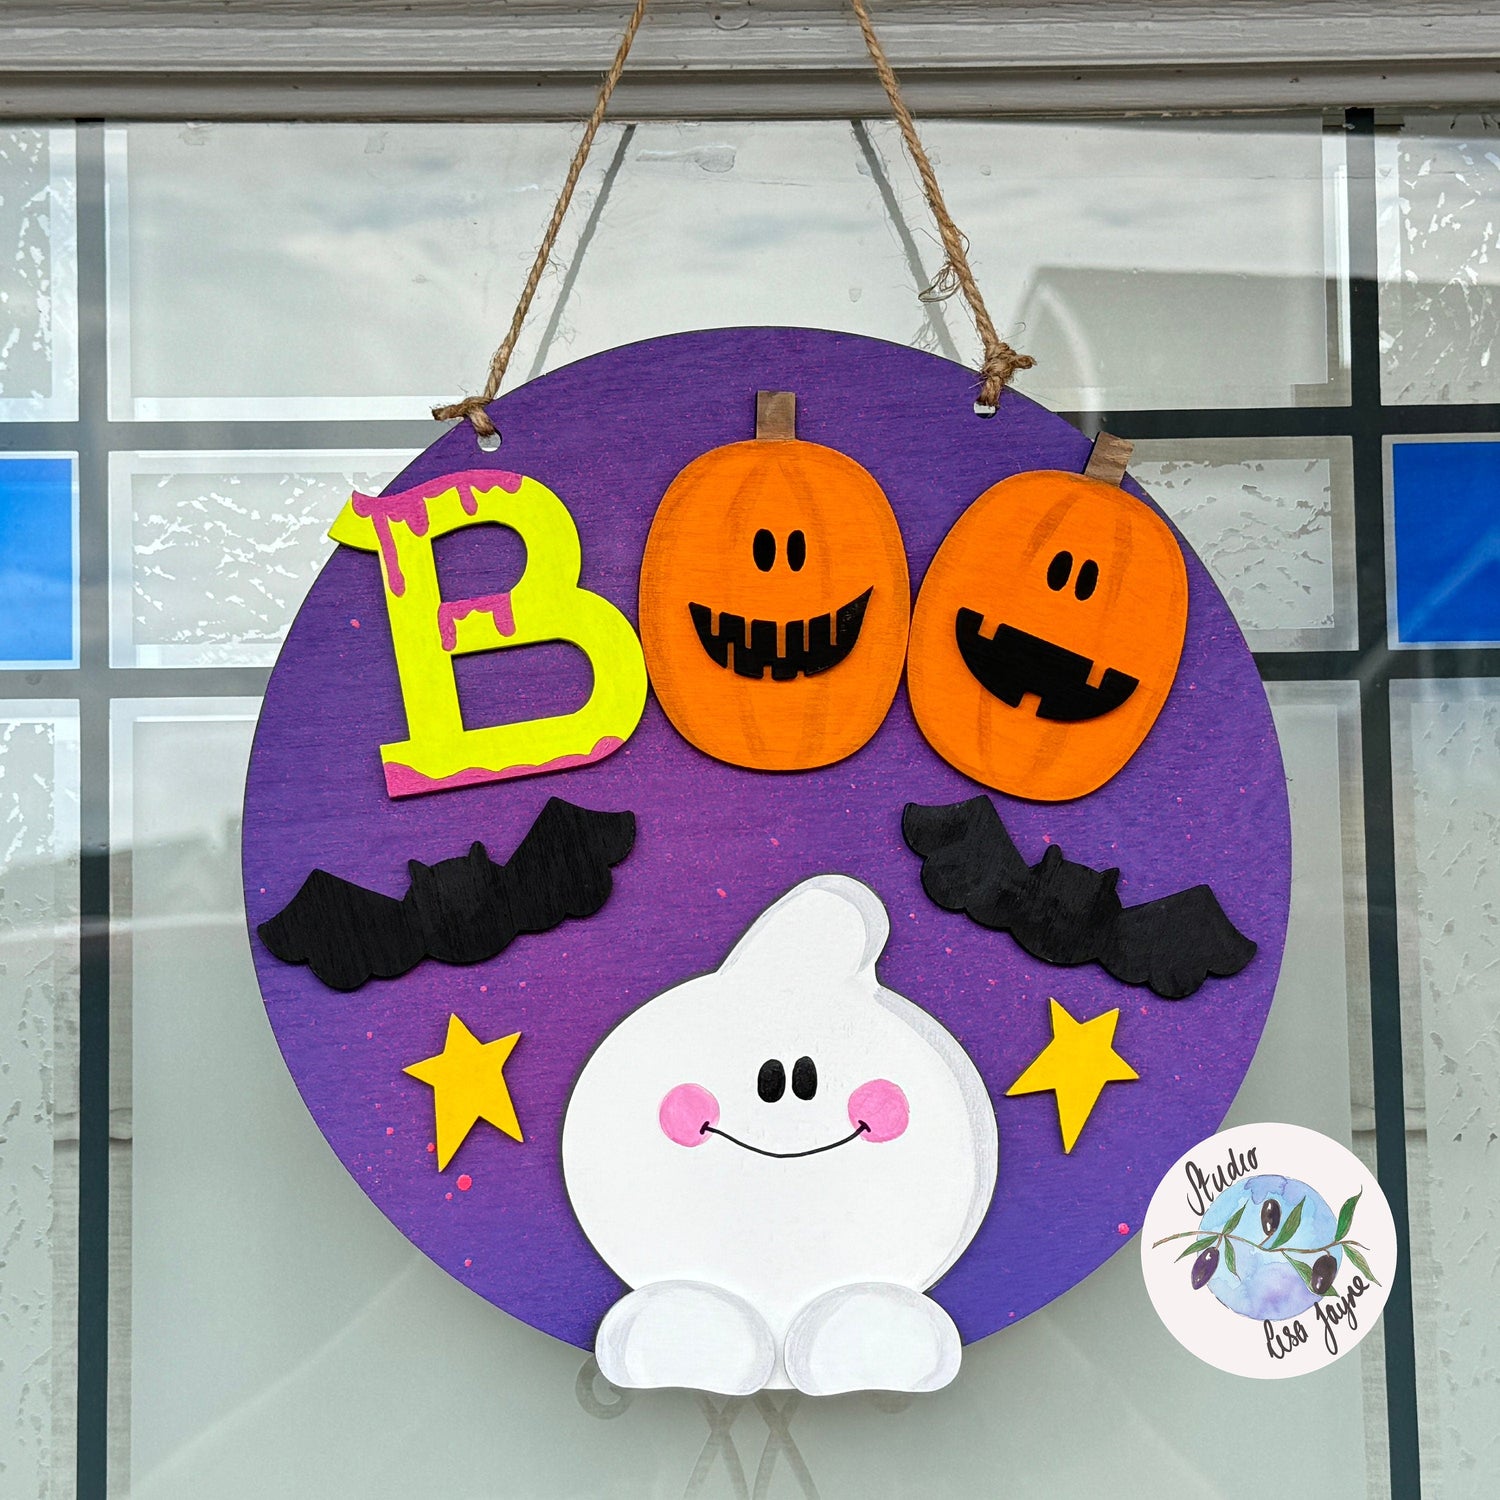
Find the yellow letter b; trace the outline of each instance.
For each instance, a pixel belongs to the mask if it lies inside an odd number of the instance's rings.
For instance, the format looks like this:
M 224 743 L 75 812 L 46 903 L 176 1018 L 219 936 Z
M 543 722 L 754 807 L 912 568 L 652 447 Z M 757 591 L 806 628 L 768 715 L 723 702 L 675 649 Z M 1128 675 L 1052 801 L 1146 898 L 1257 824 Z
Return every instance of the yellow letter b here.
M 647 680 L 642 650 L 630 623 L 608 599 L 578 587 L 581 558 L 577 529 L 563 502 L 538 481 L 502 471 L 464 471 L 394 495 L 351 497 L 329 532 L 334 541 L 380 554 L 389 619 L 409 738 L 380 747 L 389 796 L 399 797 L 562 769 L 599 760 L 621 747 L 637 726 L 644 707 Z M 571 642 L 585 652 L 594 680 L 588 701 L 575 712 L 506 725 L 464 728 L 453 666 L 453 656 L 549 641 Z M 439 536 L 480 523 L 498 523 L 519 533 L 527 550 L 526 570 L 510 591 L 452 601 L 441 598 L 433 545 Z

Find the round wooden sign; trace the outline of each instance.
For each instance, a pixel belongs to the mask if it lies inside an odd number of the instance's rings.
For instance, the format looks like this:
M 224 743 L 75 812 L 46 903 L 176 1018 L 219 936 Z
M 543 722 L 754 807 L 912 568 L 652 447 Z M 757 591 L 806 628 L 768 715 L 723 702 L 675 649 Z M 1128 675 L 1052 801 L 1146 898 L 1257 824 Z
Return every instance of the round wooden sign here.
M 1165 1169 L 1221 1123 L 1255 1050 L 1276 986 L 1291 887 L 1288 802 L 1276 735 L 1255 662 L 1205 567 L 1131 480 L 1094 514 L 1082 484 L 1060 514 L 1023 474 L 1080 474 L 1090 442 L 1063 420 L 1010 391 L 992 420 L 974 415 L 972 373 L 928 354 L 859 337 L 795 328 L 690 333 L 610 351 L 531 382 L 492 407 L 504 447 L 487 455 L 466 423 L 444 433 L 379 497 L 355 497 L 333 529 L 340 545 L 297 615 L 266 691 L 246 787 L 243 864 L 251 943 L 269 1020 L 309 1111 L 352 1176 L 399 1230 L 478 1294 L 543 1331 L 598 1353 L 612 1379 L 653 1384 L 652 1326 L 723 1316 L 724 1366 L 675 1377 L 717 1389 L 942 1384 L 965 1343 L 1009 1326 L 1077 1283 L 1128 1241 Z M 841 1321 L 869 1315 L 932 1343 L 904 1374 L 867 1370 L 832 1348 Z M 1027 799 L 997 789 L 990 725 L 1079 774 Z M 761 392 L 795 397 L 794 430 L 756 434 Z M 631 1301 L 644 1286 L 715 1288 L 716 1302 Z M 931 695 L 932 737 L 912 714 L 905 674 Z M 1015 670 L 995 655 L 1007 629 L 1028 635 Z M 1037 723 L 1039 708 L 1089 699 L 1090 713 Z

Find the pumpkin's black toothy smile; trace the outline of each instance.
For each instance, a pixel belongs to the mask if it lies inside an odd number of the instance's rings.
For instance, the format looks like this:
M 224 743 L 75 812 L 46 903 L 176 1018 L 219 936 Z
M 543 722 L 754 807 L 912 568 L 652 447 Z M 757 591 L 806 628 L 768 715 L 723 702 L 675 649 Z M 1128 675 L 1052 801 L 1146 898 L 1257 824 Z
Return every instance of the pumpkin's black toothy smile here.
M 774 681 L 786 681 L 827 671 L 842 662 L 857 643 L 873 586 L 834 612 L 781 624 L 772 620 L 751 619 L 747 633 L 745 617 L 720 611 L 718 630 L 713 630 L 713 612 L 705 605 L 690 602 L 688 608 L 700 641 L 708 655 L 721 667 L 731 667 L 738 676 L 761 680 L 768 665 Z M 785 640 L 785 651 L 777 652 L 778 638 Z
M 955 632 L 958 649 L 970 673 L 988 692 L 1011 707 L 1019 707 L 1027 693 L 1038 697 L 1037 719 L 1073 724 L 1101 717 L 1126 703 L 1139 684 L 1138 679 L 1109 667 L 1097 688 L 1087 682 L 1095 663 L 1089 658 L 1002 623 L 988 639 L 981 632 L 984 617 L 973 609 L 960 609 L 956 614 Z

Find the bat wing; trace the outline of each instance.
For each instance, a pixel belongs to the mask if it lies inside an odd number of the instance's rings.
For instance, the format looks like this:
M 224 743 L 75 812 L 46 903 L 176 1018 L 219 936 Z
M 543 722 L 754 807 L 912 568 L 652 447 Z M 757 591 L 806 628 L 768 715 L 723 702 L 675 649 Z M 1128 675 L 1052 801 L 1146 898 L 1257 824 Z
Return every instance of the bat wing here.
M 636 821 L 633 812 L 600 812 L 584 809 L 556 797 L 549 799 L 505 867 L 513 920 L 518 932 L 538 933 L 550 930 L 566 918 L 592 917 L 602 906 L 612 891 L 612 866 L 624 860 L 632 850 L 636 834 Z
M 259 926 L 256 932 L 268 950 L 285 963 L 306 964 L 325 985 L 340 991 L 353 991 L 372 977 L 390 978 L 406 973 L 425 956 L 422 936 L 404 903 L 315 868 L 289 903 L 280 912 Z
M 1026 886 L 1031 871 L 1013 843 L 990 798 L 980 795 L 963 802 L 938 806 L 906 804 L 902 820 L 903 837 L 910 848 L 923 859 L 922 881 L 925 892 L 938 905 L 950 911 L 963 911 L 979 924 L 1002 930 L 1008 926 L 1015 894 Z
M 1258 946 L 1238 931 L 1226 916 L 1209 886 L 1199 885 L 1155 901 L 1122 910 L 1099 959 L 1108 972 L 1126 983 L 1147 985 L 1163 999 L 1180 1000 L 1194 993 L 1208 976 L 1227 977 L 1239 973 L 1255 955 Z

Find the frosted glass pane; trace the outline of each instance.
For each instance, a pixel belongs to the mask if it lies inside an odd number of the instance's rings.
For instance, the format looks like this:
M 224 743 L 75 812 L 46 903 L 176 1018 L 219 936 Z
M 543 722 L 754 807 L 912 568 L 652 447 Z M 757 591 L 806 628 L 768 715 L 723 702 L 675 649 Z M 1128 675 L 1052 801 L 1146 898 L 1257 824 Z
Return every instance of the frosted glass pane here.
M 129 126 L 106 132 L 110 279 L 111 413 L 117 420 L 214 417 L 426 418 L 431 405 L 476 389 L 508 321 L 574 148 L 578 128 L 570 124 L 446 125 L 215 124 Z M 618 139 L 618 127 L 605 126 L 597 140 L 559 247 L 568 260 Z M 534 306 L 529 339 L 544 329 L 560 277 L 548 276 Z M 523 343 L 516 362 L 525 369 L 531 345 Z
M 1497 1120 L 1500 1116 L 1500 1010 L 1495 1003 L 1500 957 L 1500 679 L 1396 682 L 1392 688 L 1392 751 L 1397 854 L 1412 1257 L 1423 1490 L 1447 1500 L 1488 1500 L 1500 1462 L 1500 1262 L 1500 1196 L 1497 1192 Z
M 1136 444 L 1129 470 L 1180 527 L 1224 593 L 1253 650 L 1351 648 L 1357 645 L 1357 601 L 1355 596 L 1352 449 L 1347 438 L 1258 438 L 1250 439 L 1143 441 Z
M 1423 116 L 1398 132 L 1377 137 L 1377 181 L 1379 206 L 1380 306 L 1383 399 L 1390 404 L 1500 401 L 1500 369 L 1491 356 L 1500 331 L 1500 120 L 1487 116 Z
M 74 138 L 72 130 L 0 126 L 0 421 L 71 421 L 77 418 L 76 285 Z
M 1017 388 L 1061 410 L 1323 405 L 1348 401 L 1343 142 L 1310 116 L 1269 122 L 1113 122 L 923 121 L 953 219 L 971 239 L 970 260 L 999 329 L 1039 362 L 1016 379 Z M 925 244 L 931 244 L 930 222 L 911 168 L 904 166 L 893 127 L 882 126 L 877 137 L 896 171 L 905 215 Z M 944 306 L 965 358 L 975 358 L 978 346 L 957 298 Z
M 846 122 L 723 121 L 711 124 L 650 122 L 636 126 L 561 314 L 543 364 L 547 368 L 638 339 L 698 328 L 766 324 L 801 325 L 861 333 L 952 354 L 939 310 L 922 303 L 916 293 L 927 281 L 909 231 L 889 217 L 887 169 L 876 150 Z
M 1017 385 L 1056 408 L 1315 404 L 1343 400 L 1342 159 L 1315 117 L 1271 126 L 923 121 L 950 206 L 966 234 L 991 314 L 1040 365 Z M 961 301 L 919 302 L 943 260 L 936 231 L 894 126 L 879 120 L 854 129 L 838 123 L 644 124 L 635 131 L 544 357 L 547 365 L 638 338 L 695 327 L 784 322 L 868 333 L 977 363 L 978 343 Z
M 270 666 L 299 605 L 333 547 L 326 532 L 353 489 L 377 494 L 411 459 L 409 452 L 322 452 L 264 453 L 115 453 L 110 456 L 111 592 L 111 658 L 116 666 Z
M 680 1392 L 618 1393 L 597 1379 L 587 1357 L 508 1318 L 438 1271 L 383 1221 L 341 1169 L 299 1102 L 263 1017 L 241 922 L 237 823 L 254 707 L 243 700 L 116 703 L 114 780 L 117 838 L 133 852 L 118 907 L 133 942 L 128 971 L 114 978 L 134 1072 L 129 1357 L 114 1379 L 129 1392 L 132 1494 L 143 1500 L 329 1500 L 447 1500 L 453 1496 L 819 1496 L 824 1500 L 968 1499 L 993 1493 L 997 1472 L 1015 1492 L 1223 1500 L 1226 1476 L 1260 1473 L 1268 1432 L 1276 1432 L 1276 1463 L 1312 1495 L 1382 1496 L 1384 1427 L 1378 1332 L 1339 1365 L 1299 1381 L 1248 1383 L 1203 1367 L 1170 1339 L 1148 1304 L 1133 1242 L 1088 1281 L 1011 1332 L 971 1348 L 956 1386 L 931 1398 L 864 1396 L 815 1401 L 780 1392 L 741 1402 Z M 1359 902 L 1358 793 L 1351 688 L 1278 690 L 1276 707 L 1292 779 L 1298 916 L 1269 1033 L 1236 1108 L 1238 1118 L 1297 1118 L 1359 1143 L 1367 1067 L 1356 1030 L 1367 1002 L 1357 943 L 1327 943 Z M 1328 1043 L 1318 1057 L 1304 1043 L 1313 1033 Z
M 0 1060 L 0 1217 L 0 1428 L 6 1435 L 0 1469 L 6 1495 L 60 1497 L 73 1493 L 77 1291 L 78 1037 L 78 873 L 79 740 L 76 706 L 62 703 L 0 701 L 0 1035 L 5 1038 Z
M 505 325 L 574 139 L 572 126 L 240 125 L 127 127 L 108 133 L 113 412 L 116 417 L 418 416 L 431 401 L 475 386 Z M 924 122 L 952 209 L 966 233 L 993 314 L 1040 363 L 1020 387 L 1062 409 L 1322 404 L 1345 400 L 1342 144 L 1312 116 L 1269 124 Z M 960 302 L 920 302 L 943 257 L 916 179 L 889 122 L 651 122 L 601 135 L 512 368 L 514 380 L 615 344 L 698 327 L 788 322 L 871 334 L 975 362 L 978 344 Z

